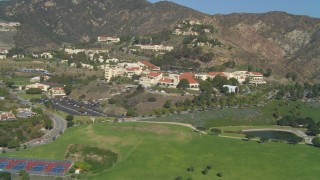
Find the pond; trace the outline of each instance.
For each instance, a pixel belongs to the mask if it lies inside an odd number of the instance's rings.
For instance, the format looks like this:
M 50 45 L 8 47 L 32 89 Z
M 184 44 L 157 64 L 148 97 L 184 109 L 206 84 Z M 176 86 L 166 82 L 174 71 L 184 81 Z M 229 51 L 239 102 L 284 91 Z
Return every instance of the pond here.
M 270 130 L 267 130 L 263 131 L 252 131 L 242 132 L 246 135 L 250 135 L 254 137 L 263 138 L 267 138 L 273 140 L 282 140 L 290 142 L 293 138 L 297 138 L 298 136 L 295 134 L 290 132 L 282 131 Z

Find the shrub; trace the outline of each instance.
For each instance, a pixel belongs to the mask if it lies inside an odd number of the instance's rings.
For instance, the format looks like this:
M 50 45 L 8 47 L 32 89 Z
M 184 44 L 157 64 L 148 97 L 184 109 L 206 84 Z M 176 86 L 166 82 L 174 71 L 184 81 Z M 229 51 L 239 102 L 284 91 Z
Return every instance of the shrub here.
M 176 180 L 180 180 L 184 179 L 180 176 L 179 176 L 174 179 Z
M 8 172 L 0 172 L 0 179 L 3 180 L 11 180 L 11 174 Z
M 202 174 L 205 175 L 207 175 L 208 171 L 208 169 L 204 169 L 203 171 L 202 169 Z
M 207 166 L 206 168 L 209 170 L 212 169 L 212 165 L 210 164 L 208 165 Z
M 67 121 L 72 121 L 74 118 L 74 116 L 72 115 L 67 115 L 66 118 Z
M 116 104 L 117 101 L 114 99 L 109 99 L 108 102 L 110 104 Z
M 27 90 L 26 89 L 26 94 L 32 94 L 30 95 L 37 94 L 41 94 L 42 92 L 42 90 L 38 88 L 31 88 Z
M 216 175 L 219 177 L 222 177 L 223 176 L 222 172 L 218 172 Z
M 156 98 L 152 97 L 150 97 L 149 99 L 148 97 L 148 102 L 156 102 Z
M 320 149 L 320 137 L 316 137 L 312 139 L 312 142 L 315 147 L 319 147 Z
M 220 129 L 216 128 L 212 128 L 211 130 L 211 134 L 214 135 L 218 135 L 222 133 L 222 131 Z
M 92 165 L 86 162 L 82 161 L 83 162 L 76 162 L 74 166 L 75 168 L 79 168 L 83 170 L 84 171 L 90 171 L 92 169 Z
M 188 172 L 193 172 L 194 171 L 194 167 L 192 166 L 188 168 L 187 169 Z

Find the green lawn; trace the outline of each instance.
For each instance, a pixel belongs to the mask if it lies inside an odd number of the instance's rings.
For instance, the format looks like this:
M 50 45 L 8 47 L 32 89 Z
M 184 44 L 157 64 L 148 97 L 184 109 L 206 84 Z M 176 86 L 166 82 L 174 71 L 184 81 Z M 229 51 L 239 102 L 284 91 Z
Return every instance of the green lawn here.
M 26 76 L 16 76 L 11 79 L 15 84 L 16 85 L 24 85 L 31 84 L 30 81 L 30 77 Z
M 96 122 L 101 122 L 112 121 L 116 118 L 112 117 L 100 117 L 90 116 L 86 116 L 74 115 L 74 120 L 72 120 L 76 123 L 92 123 L 94 118 L 95 123 Z M 53 109 L 54 113 L 55 113 L 64 118 L 65 119 L 68 114 L 62 111 L 54 110 Z
M 31 158 L 58 159 L 64 159 L 65 153 L 69 144 L 79 144 L 95 146 L 106 149 L 110 149 L 119 154 L 120 159 L 113 168 L 91 176 L 82 179 L 100 179 L 127 180 L 174 179 L 178 176 L 182 176 L 184 180 L 189 177 L 202 180 L 223 179 L 239 180 L 244 179 L 276 180 L 291 179 L 306 179 L 310 180 L 319 178 L 320 165 L 319 167 L 320 156 L 319 149 L 305 145 L 290 145 L 283 143 L 279 143 L 269 142 L 265 144 L 260 144 L 253 141 L 248 142 L 244 141 L 199 134 L 194 132 L 187 128 L 174 125 L 147 124 L 137 123 L 104 123 L 102 124 L 78 126 L 67 130 L 58 140 L 51 144 L 32 149 L 4 155 L 9 156 Z M 202 175 L 200 171 L 211 163 L 213 167 L 207 175 Z M 223 173 L 223 178 L 219 178 L 215 175 L 218 171 Z M 185 170 L 191 166 L 196 170 L 192 173 Z
M 35 95 L 29 94 L 24 93 L 26 92 L 20 92 L 22 93 L 18 93 L 17 95 L 22 98 L 27 100 L 36 99 L 41 99 L 43 95 L 44 94 L 33 94 Z

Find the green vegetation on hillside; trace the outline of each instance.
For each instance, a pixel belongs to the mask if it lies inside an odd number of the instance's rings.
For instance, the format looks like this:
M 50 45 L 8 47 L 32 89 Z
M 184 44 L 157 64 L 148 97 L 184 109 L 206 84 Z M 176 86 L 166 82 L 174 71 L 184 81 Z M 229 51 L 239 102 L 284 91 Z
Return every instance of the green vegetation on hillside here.
M 28 118 L 15 120 L 13 121 L 1 121 L 0 124 L 0 146 L 2 147 L 15 148 L 20 147 L 21 144 L 25 142 L 29 141 L 33 139 L 40 138 L 44 133 L 39 129 L 43 128 L 48 129 L 52 129 L 53 125 L 52 121 L 46 116 L 43 114 L 41 109 L 34 109 L 34 110 L 37 114 L 36 116 Z

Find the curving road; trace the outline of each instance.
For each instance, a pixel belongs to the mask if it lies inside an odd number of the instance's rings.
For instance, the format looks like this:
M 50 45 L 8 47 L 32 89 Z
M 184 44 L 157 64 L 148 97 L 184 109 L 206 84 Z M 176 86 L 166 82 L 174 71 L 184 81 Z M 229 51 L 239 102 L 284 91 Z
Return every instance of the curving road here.
M 67 123 L 65 119 L 60 116 L 53 113 L 44 109 L 43 108 L 44 113 L 53 121 L 53 128 L 45 133 L 41 138 L 35 139 L 25 143 L 23 143 L 29 147 L 32 147 L 41 145 L 49 143 L 53 141 L 65 131 L 67 127 Z M 27 105 L 33 108 L 37 108 L 37 106 L 32 104 L 31 102 L 20 97 L 15 94 L 14 92 L 10 91 L 11 95 L 16 99 L 18 100 L 20 104 Z

